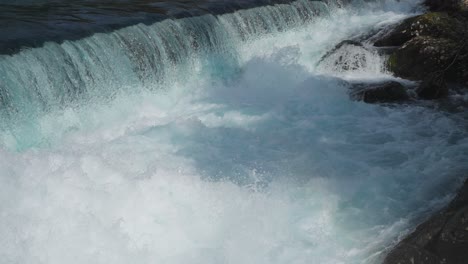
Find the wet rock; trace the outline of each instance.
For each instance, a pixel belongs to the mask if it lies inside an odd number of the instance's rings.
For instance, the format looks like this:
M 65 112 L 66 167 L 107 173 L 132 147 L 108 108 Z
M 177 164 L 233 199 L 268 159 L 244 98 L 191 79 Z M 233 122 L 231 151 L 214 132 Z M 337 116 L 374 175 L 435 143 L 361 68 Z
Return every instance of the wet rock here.
M 375 67 L 376 65 L 380 65 L 380 63 L 374 60 L 380 59 L 377 50 L 372 50 L 361 43 L 353 40 L 346 40 L 341 42 L 328 52 L 319 60 L 318 65 L 321 69 L 328 71 L 335 72 L 345 72 L 352 71 L 363 70 L 369 67 Z
M 421 85 L 417 90 L 419 97 L 425 99 L 436 99 L 444 97 L 448 95 L 449 91 L 447 83 L 464 86 L 468 85 L 468 17 L 460 12 L 432 12 L 407 19 L 395 28 L 384 34 L 379 34 L 378 38 L 375 42 L 375 46 L 382 47 L 398 47 L 388 56 L 387 68 L 397 76 L 412 80 L 422 81 Z M 438 1 L 439 4 L 446 4 L 451 1 Z
M 388 64 L 389 69 L 394 72 L 397 76 L 413 80 L 423 80 L 428 77 L 435 75 L 444 75 L 444 78 L 449 81 L 456 81 L 462 74 L 457 72 L 457 69 L 461 66 L 457 58 L 461 45 L 452 39 L 442 38 L 437 38 L 426 36 L 419 36 L 412 39 L 406 43 L 397 50 L 389 57 Z
M 428 36 L 436 38 L 458 39 L 463 31 L 465 31 L 466 24 L 461 20 L 455 18 L 443 12 L 433 12 L 407 19 L 390 31 L 379 38 L 374 44 L 376 47 L 391 46 L 400 46 L 415 37 L 422 36 Z
M 428 78 L 423 81 L 417 89 L 416 92 L 419 97 L 423 99 L 427 99 L 430 100 L 435 99 L 442 98 L 447 96 L 449 92 L 448 86 L 445 82 L 441 77 L 437 78 L 437 76 L 432 77 L 434 78 Z
M 468 9 L 468 0 L 426 0 L 424 5 L 428 6 L 431 11 L 449 11 L 454 12 L 467 11 Z
M 437 243 L 435 243 L 434 248 L 437 254 L 444 257 L 448 263 L 466 263 L 468 260 L 468 204 L 466 206 L 460 209 L 453 213 L 453 216 L 449 218 L 444 228 L 441 233 Z
M 346 45 L 356 46 L 359 47 L 363 47 L 362 43 L 358 41 L 354 40 L 346 39 L 348 40 L 344 40 L 339 43 L 331 50 L 324 56 L 322 57 L 326 57 L 334 52 L 339 49 Z
M 468 259 L 468 181 L 466 181 L 456 197 L 448 207 L 435 215 L 427 221 L 419 226 L 415 231 L 405 239 L 390 252 L 385 259 L 384 264 L 430 264 L 434 263 L 441 264 L 466 264 Z
M 443 264 L 442 260 L 437 256 L 426 250 L 412 245 L 410 244 L 402 243 L 399 247 L 395 248 L 387 257 L 384 264 L 416 264 L 420 263 L 429 264 Z
M 371 84 L 354 84 L 352 88 L 351 97 L 356 100 L 360 100 L 369 103 L 388 103 L 399 102 L 404 101 L 409 99 L 406 87 L 399 83 L 394 81 L 389 81 L 387 82 Z
M 339 70 L 344 71 L 353 70 L 359 68 L 361 64 L 365 63 L 365 55 L 361 52 L 356 52 L 352 56 L 354 60 L 349 60 L 349 47 L 356 48 L 359 50 L 366 50 L 361 43 L 356 41 L 350 40 L 345 40 L 336 45 L 334 48 L 329 51 L 319 60 L 318 64 L 324 64 L 326 63 Z

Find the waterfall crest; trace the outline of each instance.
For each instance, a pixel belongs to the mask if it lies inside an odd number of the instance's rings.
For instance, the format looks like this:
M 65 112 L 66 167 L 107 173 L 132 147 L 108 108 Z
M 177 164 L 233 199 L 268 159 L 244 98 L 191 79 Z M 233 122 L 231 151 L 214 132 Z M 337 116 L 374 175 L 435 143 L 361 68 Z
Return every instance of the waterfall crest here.
M 130 91 L 143 88 L 153 90 L 162 89 L 165 85 L 182 80 L 187 72 L 199 71 L 206 67 L 215 68 L 219 71 L 235 71 L 239 58 L 237 51 L 237 44 L 269 34 L 280 32 L 309 23 L 316 17 L 327 13 L 331 5 L 339 4 L 339 2 L 325 2 L 301 0 L 288 4 L 281 4 L 242 10 L 222 15 L 207 15 L 177 19 L 169 19 L 150 25 L 139 24 L 109 33 L 99 33 L 81 40 L 58 43 L 49 42 L 40 48 L 26 49 L 12 56 L 0 55 L 0 102 L 2 115 L 32 114 L 71 104 L 79 104 L 84 101 L 109 99 L 116 93 L 123 90 Z

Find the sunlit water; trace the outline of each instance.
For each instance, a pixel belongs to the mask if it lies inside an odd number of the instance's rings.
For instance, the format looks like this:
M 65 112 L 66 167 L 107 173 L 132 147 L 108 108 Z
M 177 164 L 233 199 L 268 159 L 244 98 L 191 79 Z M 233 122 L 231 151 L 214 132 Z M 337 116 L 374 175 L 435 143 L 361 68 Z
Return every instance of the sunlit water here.
M 356 36 L 419 12 L 414 1 L 385 1 L 384 3 L 355 5 L 344 9 L 331 9 L 330 13 L 283 31 L 255 34 L 245 38 L 229 35 L 229 45 L 212 42 L 224 48 L 200 52 L 189 58 L 176 59 L 168 64 L 163 82 L 153 81 L 151 75 L 136 78 L 123 62 L 118 50 L 96 44 L 102 34 L 85 40 L 95 50 L 102 49 L 100 62 L 108 59 L 115 64 L 103 66 L 95 61 L 85 95 L 63 100 L 61 107 L 50 103 L 58 91 L 20 99 L 9 97 L 11 109 L 4 110 L 0 155 L 0 263 L 82 264 L 177 263 L 253 263 L 309 263 L 328 264 L 379 263 L 385 251 L 426 216 L 448 202 L 468 168 L 468 142 L 465 117 L 414 104 L 399 106 L 371 105 L 349 100 L 347 84 L 341 79 L 392 79 L 384 70 L 383 59 L 374 54 L 372 66 L 352 73 L 344 73 L 317 66 L 320 57 L 341 40 Z M 23 52 L 13 57 L 1 57 L 3 69 L 16 63 L 30 63 L 32 72 L 61 71 L 58 67 L 47 69 L 30 58 L 59 48 L 50 43 L 44 50 L 37 49 Z M 60 88 L 55 79 L 42 80 L 13 79 L 9 83 L 47 84 L 48 91 Z M 225 15 L 217 18 L 226 26 L 232 17 Z M 62 47 L 74 46 L 78 51 L 81 44 L 64 43 Z M 31 106 L 13 111 L 17 106 Z

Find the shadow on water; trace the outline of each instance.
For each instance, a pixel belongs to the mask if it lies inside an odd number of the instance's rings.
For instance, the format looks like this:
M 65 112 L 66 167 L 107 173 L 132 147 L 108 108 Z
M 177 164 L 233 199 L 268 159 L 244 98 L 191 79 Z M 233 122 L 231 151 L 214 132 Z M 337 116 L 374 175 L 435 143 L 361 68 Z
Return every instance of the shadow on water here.
M 220 0 L 184 0 L 172 1 L 150 0 L 138 0 L 134 1 L 126 0 L 115 1 L 97 0 L 76 0 L 64 1 L 30 0 L 10 1 L 0 0 L 0 50 L 0 54 L 15 54 L 25 47 L 39 47 L 46 42 L 51 41 L 60 43 L 66 40 L 75 40 L 83 38 L 98 32 L 106 32 L 141 23 L 148 25 L 165 19 L 197 16 L 209 13 L 214 14 L 223 14 L 237 10 L 259 6 L 292 2 L 292 0 L 240 0 L 236 1 Z

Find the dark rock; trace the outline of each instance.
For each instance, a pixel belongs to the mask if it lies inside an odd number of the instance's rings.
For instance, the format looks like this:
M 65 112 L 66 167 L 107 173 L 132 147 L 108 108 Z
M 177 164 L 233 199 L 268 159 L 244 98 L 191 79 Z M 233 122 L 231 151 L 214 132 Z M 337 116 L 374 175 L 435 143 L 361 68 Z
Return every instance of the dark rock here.
M 427 37 L 428 36 L 420 36 L 412 39 L 406 43 L 390 56 L 388 62 L 389 69 L 394 72 L 397 76 L 413 80 L 422 80 L 430 76 L 437 75 L 444 75 L 444 78 L 449 81 L 456 81 L 457 77 L 461 77 L 461 74 L 456 72 L 456 69 L 459 68 L 459 61 L 456 61 L 457 67 L 453 67 L 458 54 L 462 46 L 452 39 Z
M 344 46 L 350 46 L 363 47 L 363 44 L 357 41 L 351 40 L 344 40 L 338 44 L 332 49 L 325 54 L 319 61 L 319 63 L 321 62 L 332 55 L 332 54 L 336 53 L 336 51 L 340 49 Z
M 438 213 L 421 225 L 390 252 L 385 259 L 384 264 L 430 264 L 434 263 L 441 264 L 466 264 L 468 259 L 468 181 L 466 181 L 456 197 L 447 208 Z
M 412 245 L 411 244 L 401 243 L 398 247 L 393 250 L 387 257 L 384 264 L 416 264 L 420 263 L 429 264 L 441 264 L 442 260 L 437 256 L 426 250 Z
M 406 19 L 406 20 L 392 30 L 385 34 L 373 44 L 378 47 L 389 46 L 400 46 L 415 37 L 422 36 L 428 36 L 436 38 L 458 39 L 462 33 L 466 28 L 466 23 L 463 21 L 455 18 L 443 12 L 433 12 L 418 16 Z
M 334 50 L 338 49 L 345 45 L 350 45 L 362 47 L 363 45 L 362 43 L 354 40 L 345 40 L 341 42 L 335 46 Z
M 318 63 L 319 64 L 326 60 L 331 56 L 337 52 L 339 50 L 346 46 L 350 46 L 363 47 L 363 44 L 359 42 L 352 40 L 344 40 L 338 44 L 332 49 L 328 51 L 325 55 L 322 56 Z
M 407 19 L 395 28 L 382 36 L 375 42 L 375 46 L 399 46 L 389 57 L 387 64 L 388 67 L 396 76 L 412 80 L 423 80 L 421 87 L 417 90 L 420 97 L 426 99 L 435 99 L 443 97 L 448 94 L 447 83 L 453 83 L 459 85 L 468 85 L 468 47 L 467 43 L 468 35 L 468 18 L 460 13 L 434 12 Z
M 373 84 L 355 84 L 352 89 L 351 97 L 356 100 L 361 100 L 367 103 L 388 103 L 404 101 L 409 99 L 406 87 L 399 83 L 394 81 L 390 81 L 386 82 Z
M 419 97 L 423 99 L 437 99 L 445 97 L 448 95 L 449 91 L 448 87 L 444 80 L 439 77 L 435 76 L 432 78 L 428 78 L 423 81 L 417 89 L 416 92 Z
M 437 254 L 444 257 L 448 263 L 466 263 L 468 260 L 468 204 L 466 206 L 460 209 L 453 213 L 453 216 L 449 218 L 444 228 L 440 234 L 439 240 L 434 244 L 434 248 Z
M 318 65 L 321 65 L 322 68 L 327 68 L 332 71 L 339 72 L 352 71 L 367 67 L 368 65 L 368 57 L 372 52 L 361 43 L 353 40 L 346 40 L 341 42 L 328 52 L 319 60 Z
M 468 0 L 426 0 L 424 5 L 428 6 L 431 11 L 449 11 L 453 12 L 466 11 L 468 10 Z

